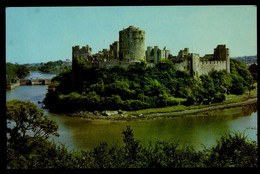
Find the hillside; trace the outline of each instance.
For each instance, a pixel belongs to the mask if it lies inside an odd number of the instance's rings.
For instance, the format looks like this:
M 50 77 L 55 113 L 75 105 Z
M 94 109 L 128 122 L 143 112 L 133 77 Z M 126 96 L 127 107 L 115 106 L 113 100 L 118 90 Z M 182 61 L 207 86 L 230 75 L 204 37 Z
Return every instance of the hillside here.
M 258 62 L 257 61 L 257 55 L 253 56 L 249 56 L 237 57 L 233 57 L 233 59 L 239 60 L 247 64 L 250 64 Z
M 225 98 L 225 94 L 234 94 L 239 95 L 250 89 L 252 85 L 253 79 L 246 66 L 240 61 L 231 58 L 230 65 L 231 74 L 224 71 L 212 71 L 207 75 L 201 75 L 199 79 L 195 79 L 187 72 L 177 70 L 173 63 L 169 60 L 162 60 L 153 67 L 149 67 L 144 63 L 132 65 L 126 68 L 117 66 L 110 68 L 97 69 L 95 68 L 89 68 L 84 64 L 76 64 L 75 70 L 69 70 L 60 74 L 52 79 L 54 83 L 48 87 L 48 92 L 43 102 L 48 109 L 52 112 L 58 112 L 71 113 L 79 111 L 87 111 L 122 110 L 130 111 L 151 108 L 159 108 L 169 106 L 175 106 L 180 104 L 185 105 L 196 105 L 222 102 Z

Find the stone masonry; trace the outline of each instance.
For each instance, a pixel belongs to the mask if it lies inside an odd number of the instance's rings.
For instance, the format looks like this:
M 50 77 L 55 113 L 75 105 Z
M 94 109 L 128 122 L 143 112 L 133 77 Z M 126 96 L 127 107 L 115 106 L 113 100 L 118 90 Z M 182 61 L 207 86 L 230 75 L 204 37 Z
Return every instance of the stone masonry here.
M 136 62 L 145 61 L 145 31 L 138 29 L 140 28 L 136 28 L 133 26 L 131 26 L 126 29 L 124 29 L 119 32 L 119 56 L 120 60 L 131 62 Z
M 225 45 L 218 45 L 214 50 L 214 54 L 207 54 L 203 57 L 200 57 L 199 54 L 193 53 L 189 53 L 189 49 L 185 48 L 184 50 L 180 50 L 178 56 L 173 56 L 172 59 L 177 69 L 180 70 L 187 71 L 193 75 L 193 76 L 198 77 L 203 74 L 208 74 L 212 69 L 217 70 L 225 70 L 230 73 L 230 64 L 229 49 L 225 47 L 227 46 Z
M 148 46 L 146 52 L 146 62 L 149 63 L 158 63 L 159 60 L 164 59 L 168 59 L 169 55 L 170 55 L 170 51 L 165 49 L 167 48 L 165 46 L 161 51 L 158 46 L 154 46 L 154 48 L 153 48 L 150 46 Z
M 188 48 L 184 48 L 184 50 L 180 50 L 177 56 L 171 55 L 169 50 L 166 50 L 165 46 L 162 50 L 157 46 L 148 46 L 146 51 L 145 48 L 145 31 L 140 29 L 133 26 L 129 26 L 128 28 L 119 31 L 119 41 L 116 41 L 111 44 L 108 49 L 103 49 L 102 51 L 98 51 L 98 53 L 92 54 L 92 48 L 88 45 L 84 46 L 80 49 L 78 45 L 72 47 L 72 67 L 75 68 L 75 58 L 80 57 L 84 59 L 89 67 L 95 67 L 100 68 L 118 66 L 128 67 L 130 64 L 135 63 L 146 62 L 149 66 L 153 66 L 157 63 L 162 59 L 168 59 L 172 61 L 175 65 L 178 70 L 190 72 L 194 77 L 198 77 L 203 74 L 206 74 L 212 70 L 225 70 L 230 73 L 230 64 L 229 49 L 224 45 L 218 45 L 214 50 L 214 54 L 207 54 L 201 58 L 198 53 L 190 53 Z

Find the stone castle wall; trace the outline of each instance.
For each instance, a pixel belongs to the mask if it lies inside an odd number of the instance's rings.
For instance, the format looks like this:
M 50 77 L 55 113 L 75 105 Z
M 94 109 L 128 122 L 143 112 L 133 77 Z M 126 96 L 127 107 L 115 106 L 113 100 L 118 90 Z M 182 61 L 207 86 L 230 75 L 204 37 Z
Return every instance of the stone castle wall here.
M 86 58 L 92 54 L 92 48 L 89 46 L 88 45 L 84 46 L 81 48 L 77 45 L 73 47 L 72 48 L 72 57 L 81 57 Z
M 215 70 L 225 70 L 228 72 L 230 72 L 230 64 L 229 49 L 225 47 L 227 46 L 225 45 L 218 45 L 214 50 L 214 54 L 212 55 L 208 54 L 204 56 L 204 57 L 200 59 L 199 64 L 198 74 L 200 75 L 203 74 L 209 74 L 207 73 L 214 69 Z
M 108 61 L 99 61 L 98 63 L 98 67 L 101 68 L 108 68 L 116 66 L 128 67 L 130 65 L 128 61 L 122 61 L 118 59 L 114 58 L 115 59 L 111 59 Z
M 188 60 L 184 60 L 183 62 L 175 63 L 174 64 L 177 70 L 184 71 L 189 71 L 188 68 L 188 64 L 189 64 Z
M 154 66 L 161 59 L 167 59 L 172 60 L 178 70 L 190 72 L 194 77 L 198 77 L 203 74 L 208 74 L 212 70 L 225 70 L 230 73 L 230 66 L 229 49 L 224 45 L 218 45 L 214 50 L 214 54 L 207 54 L 203 57 L 201 57 L 196 53 L 189 53 L 189 48 L 184 48 L 184 50 L 180 50 L 177 56 L 170 55 L 170 51 L 165 47 L 161 50 L 158 46 L 153 46 L 155 47 L 148 46 L 145 52 L 145 31 L 139 29 L 132 26 L 124 29 L 119 32 L 119 41 L 116 41 L 110 45 L 109 49 L 104 49 L 95 54 L 92 54 L 92 49 L 88 45 L 81 47 L 80 49 L 78 45 L 72 48 L 72 68 L 75 68 L 75 63 L 77 63 L 73 60 L 77 57 L 81 57 L 85 59 L 89 67 L 95 67 L 100 68 L 118 66 L 128 67 L 130 64 L 138 62 L 145 61 L 148 66 Z
M 135 62 L 145 61 L 145 31 L 139 29 L 132 26 L 131 26 L 126 29 L 124 29 L 119 32 L 119 59 L 124 61 Z
M 146 58 L 146 62 L 151 63 L 158 63 L 159 60 L 163 59 L 167 59 L 169 57 L 170 51 L 165 49 L 167 48 L 165 46 L 164 49 L 160 50 L 158 46 L 154 46 L 154 48 L 153 48 L 150 46 L 148 46 L 146 51 L 145 52 Z
M 200 60 L 199 65 L 198 75 L 207 74 L 212 70 L 214 69 L 215 70 L 226 70 L 227 65 L 227 61 L 201 61 Z
M 193 53 L 189 55 L 191 56 L 191 62 L 190 67 L 191 71 L 190 71 L 193 76 L 195 77 L 199 77 L 200 73 L 200 58 L 199 54 Z
M 119 43 L 120 42 L 116 41 L 114 43 L 110 45 L 110 50 L 109 51 L 112 56 L 112 57 L 117 58 L 119 58 Z
M 91 56 L 92 52 L 92 48 L 88 45 L 84 46 L 81 48 L 80 49 L 79 45 L 75 45 L 77 46 L 72 47 L 72 68 L 74 68 L 76 63 L 75 60 L 76 57 L 81 57 L 85 59 L 87 61 L 88 61 L 88 57 Z

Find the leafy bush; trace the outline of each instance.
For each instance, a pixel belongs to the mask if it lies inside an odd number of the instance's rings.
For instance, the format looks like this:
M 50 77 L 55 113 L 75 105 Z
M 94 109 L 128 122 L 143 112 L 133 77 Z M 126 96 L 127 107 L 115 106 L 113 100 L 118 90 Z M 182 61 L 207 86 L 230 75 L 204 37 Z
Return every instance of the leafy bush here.
M 221 102 L 225 100 L 225 95 L 222 93 L 218 93 L 214 95 L 213 103 L 217 103 Z
M 6 62 L 6 78 L 10 80 L 14 80 L 16 77 L 20 78 L 24 78 L 24 77 L 29 75 L 30 74 L 29 70 L 25 65 L 13 64 L 8 62 L 7 64 Z
M 230 133 L 223 136 L 218 140 L 217 145 L 213 147 L 209 150 L 210 152 L 208 155 L 209 157 L 206 162 L 206 164 L 210 167 L 257 167 L 258 151 L 256 142 L 251 142 L 247 141 L 247 137 L 243 134 L 238 132 L 236 133 Z

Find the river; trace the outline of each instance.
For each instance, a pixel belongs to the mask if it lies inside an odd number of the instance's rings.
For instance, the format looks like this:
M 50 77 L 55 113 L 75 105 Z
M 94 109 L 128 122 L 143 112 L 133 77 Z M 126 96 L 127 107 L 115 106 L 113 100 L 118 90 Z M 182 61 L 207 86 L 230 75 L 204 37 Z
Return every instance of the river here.
M 80 119 L 82 118 L 69 117 L 65 115 L 49 113 L 47 109 L 44 109 L 46 115 L 57 122 L 59 126 L 59 131 L 60 137 L 52 137 L 56 143 L 63 143 L 70 150 L 91 150 L 102 142 L 106 142 L 110 145 L 118 143 L 119 145 L 123 144 L 122 139 L 122 131 L 128 125 L 132 128 L 136 139 L 140 140 L 142 145 L 148 145 L 151 140 L 152 143 L 158 140 L 171 142 L 174 141 L 178 141 L 182 144 L 186 143 L 193 146 L 197 150 L 203 150 L 203 147 L 210 147 L 216 144 L 217 139 L 218 139 L 226 133 L 230 131 L 236 131 L 245 132 L 249 139 L 253 141 L 257 141 L 257 107 L 249 106 L 240 107 L 215 111 L 208 116 L 203 115 L 199 116 L 190 116 L 174 118 L 149 120 L 127 121 L 92 120 Z M 37 103 L 43 100 L 47 91 L 48 85 L 38 85 L 36 86 L 22 86 L 6 92 L 6 100 L 19 99 L 19 100 L 30 101 L 36 104 L 38 108 L 42 108 L 42 104 Z M 31 72 L 31 77 L 38 78 L 52 78 L 55 74 L 43 74 L 36 72 Z

